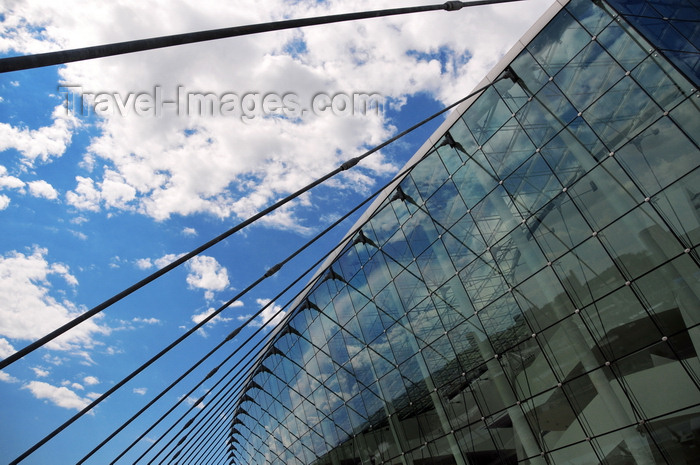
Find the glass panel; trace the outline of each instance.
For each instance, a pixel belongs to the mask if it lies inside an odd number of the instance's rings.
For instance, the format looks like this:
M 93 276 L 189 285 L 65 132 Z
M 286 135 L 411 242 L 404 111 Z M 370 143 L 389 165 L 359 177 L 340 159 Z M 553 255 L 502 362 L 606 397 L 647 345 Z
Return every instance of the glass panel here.
M 499 179 L 505 178 L 513 171 L 524 161 L 534 153 L 535 148 L 527 135 L 514 118 L 509 121 L 490 139 L 483 146 L 483 151 L 490 164 L 495 170 Z
M 550 76 L 555 74 L 591 40 L 591 36 L 566 10 L 562 10 L 538 36 L 526 47 Z
M 608 227 L 599 236 L 601 240 L 620 267 L 627 278 L 632 279 L 645 273 L 660 264 L 672 258 L 683 250 L 681 245 L 670 232 L 660 218 L 653 210 L 649 204 L 645 203 Z
M 669 113 L 674 121 L 685 133 L 689 137 L 694 141 L 696 145 L 700 145 L 700 120 L 697 116 L 700 111 L 700 93 L 696 93 L 690 98 L 689 98 Z
M 565 253 L 591 235 L 590 228 L 583 218 L 571 199 L 566 193 L 561 193 L 526 222 L 531 236 L 534 237 L 547 256 L 550 261 L 555 259 Z
M 696 420 L 700 412 L 700 406 L 658 418 L 645 424 L 646 429 L 652 437 L 654 442 L 661 450 L 668 463 L 680 465 L 690 465 L 697 461 L 697 450 L 700 439 L 700 428 Z
M 589 107 L 584 113 L 584 117 L 589 123 L 595 132 L 608 147 L 614 151 L 662 115 L 662 111 L 630 77 L 625 77 L 606 93 L 605 96 Z
M 562 187 L 558 180 L 540 154 L 536 154 L 504 181 L 504 186 L 511 196 L 519 211 L 521 211 L 524 217 L 528 217 L 561 192 Z
M 683 76 L 670 65 L 666 59 L 659 57 L 658 53 L 654 53 L 632 71 L 632 75 L 639 83 L 655 100 L 661 108 L 668 109 L 673 107 L 686 97 L 691 95 L 693 87 Z
M 569 12 L 593 35 L 597 34 L 608 24 L 612 21 L 612 16 L 614 12 L 610 11 L 607 6 L 602 2 L 572 1 L 566 7 Z
M 555 82 L 578 110 L 582 111 L 602 95 L 624 76 L 625 72 L 597 42 L 593 41 L 564 68 L 555 76 Z
M 422 198 L 429 198 L 444 181 L 448 177 L 448 172 L 439 156 L 433 155 L 427 157 L 415 166 L 411 171 L 411 177 L 414 181 L 419 192 Z
M 643 60 L 648 56 L 651 46 L 625 22 L 619 17 L 615 22 L 612 23 L 598 36 L 598 40 L 615 59 L 618 62 L 627 70 L 632 70 Z
M 515 288 L 513 294 L 530 326 L 534 332 L 539 332 L 574 312 L 574 306 L 568 298 L 551 267 L 547 267 Z
M 451 226 L 466 213 L 467 208 L 458 193 L 453 182 L 448 179 L 426 203 L 427 208 L 431 217 L 436 223 L 445 228 L 449 228 Z
M 604 358 L 589 334 L 579 315 L 573 313 L 565 319 L 553 326 L 537 334 L 538 341 L 541 341 L 542 348 L 558 380 L 571 379 L 582 374 L 588 370 L 592 370 L 604 363 Z
M 471 214 L 487 244 L 493 244 L 495 243 L 517 226 L 522 217 L 520 213 L 515 206 L 509 195 L 501 185 L 490 193 L 483 201 L 473 208 Z
M 463 118 L 469 127 L 478 144 L 482 144 L 492 136 L 510 117 L 512 113 L 498 94 L 492 87 L 489 87 L 465 113 Z
M 647 196 L 652 195 L 700 165 L 700 151 L 678 128 L 670 118 L 664 117 L 633 139 L 616 154 L 618 160 L 641 188 Z
M 652 198 L 652 203 L 657 210 L 686 247 L 691 247 L 700 243 L 700 201 L 700 167 Z
M 630 210 L 643 201 L 644 197 L 614 159 L 608 159 L 574 184 L 568 191 L 584 216 L 597 232 Z
M 497 185 L 497 181 L 494 175 L 490 173 L 491 169 L 482 152 L 478 150 L 477 154 L 483 161 L 481 162 L 476 158 L 470 160 L 460 169 L 454 174 L 452 180 L 456 186 L 467 207 L 472 207 L 480 201 Z
M 548 82 L 548 75 L 542 68 L 528 51 L 524 49 L 511 64 L 511 67 L 518 77 L 525 83 L 525 93 L 530 96 L 537 92 L 540 88 Z M 512 100 L 507 93 L 503 98 L 508 103 L 512 105 Z M 517 110 L 511 107 L 512 112 Z
M 587 327 L 607 360 L 616 360 L 645 346 L 661 339 L 662 335 L 654 322 L 629 287 L 624 287 L 581 311 L 582 316 Z
M 597 239 L 592 238 L 555 262 L 553 266 L 563 285 L 578 308 L 582 308 L 603 295 L 623 285 L 625 281 Z
M 656 317 L 664 334 L 670 334 L 684 327 L 688 328 L 700 323 L 700 314 L 697 310 L 700 306 L 700 273 L 697 265 L 686 253 L 678 258 L 635 281 L 632 285 L 643 300 L 646 306 Z

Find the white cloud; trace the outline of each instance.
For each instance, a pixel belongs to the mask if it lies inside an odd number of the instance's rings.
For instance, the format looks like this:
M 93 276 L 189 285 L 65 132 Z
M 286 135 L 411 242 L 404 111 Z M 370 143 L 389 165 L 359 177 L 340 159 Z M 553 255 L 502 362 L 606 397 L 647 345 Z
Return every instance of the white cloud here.
M 146 394 L 148 389 L 145 387 L 142 387 L 138 388 L 133 388 L 133 393 L 140 395 L 144 395 Z
M 100 382 L 97 377 L 91 376 L 86 376 L 85 378 L 84 376 L 83 382 L 87 385 L 95 385 L 100 383 Z
M 51 373 L 47 370 L 43 369 L 39 367 L 32 367 L 32 369 L 37 377 L 41 378 L 42 377 L 46 377 Z
M 71 140 L 73 130 L 78 124 L 78 120 L 61 105 L 54 108 L 52 116 L 53 121 L 52 125 L 37 129 L 19 128 L 6 123 L 0 123 L 0 152 L 12 148 L 18 150 L 23 156 L 23 163 L 32 167 L 37 159 L 43 162 L 47 161 L 52 157 L 59 157 L 64 153 Z
M 84 389 L 83 385 L 74 382 L 74 383 L 71 384 L 71 387 L 76 390 L 84 390 Z
M 18 379 L 14 377 L 3 371 L 0 371 L 0 381 L 8 383 L 15 383 L 19 381 Z
M 194 405 L 197 401 L 198 400 L 189 396 L 185 399 L 185 403 L 189 406 L 190 406 Z M 196 408 L 201 409 L 203 409 L 205 406 L 204 402 L 200 402 L 197 406 Z M 178 400 L 182 399 L 182 397 L 179 397 Z
M 81 240 L 87 240 L 88 236 L 85 234 L 79 231 L 71 230 L 69 230 L 67 231 L 75 237 Z
M 227 269 L 218 263 L 214 257 L 201 255 L 192 258 L 186 265 L 189 272 L 186 279 L 188 286 L 192 289 L 202 289 L 207 291 L 206 297 L 209 301 L 213 296 L 213 292 L 225 290 L 229 284 L 229 281 Z
M 60 278 L 72 287 L 79 284 L 66 265 L 59 263 L 50 263 L 46 258 L 48 250 L 36 247 L 28 254 L 12 251 L 0 257 L 0 336 L 20 340 L 35 340 L 45 335 L 76 317 L 83 311 L 67 299 L 60 300 L 52 295 L 53 277 Z M 94 337 L 99 334 L 109 334 L 109 328 L 99 325 L 94 318 L 84 322 L 46 345 L 48 349 L 71 350 L 89 348 L 95 345 Z
M 7 174 L 7 170 L 5 166 L 0 165 L 0 189 L 8 188 L 9 189 L 17 189 L 21 191 L 25 187 L 25 183 L 17 177 L 13 176 Z
M 194 323 L 197 324 L 201 323 L 216 310 L 214 308 L 210 308 L 205 311 L 201 313 L 193 315 L 191 318 Z M 214 324 L 220 322 L 227 322 L 231 321 L 231 318 L 227 318 L 223 317 L 219 314 L 210 320 L 207 324 Z
M 197 234 L 197 233 L 196 229 L 190 227 L 186 227 L 182 229 L 182 234 L 186 236 L 196 236 Z
M 0 194 L 0 211 L 1 211 L 7 208 L 9 205 L 11 201 L 9 197 L 5 195 Z
M 80 210 L 96 211 L 100 210 L 101 193 L 95 188 L 95 183 L 92 179 L 80 176 L 76 176 L 77 186 L 74 191 L 70 191 L 66 193 L 66 199 L 69 205 L 73 206 Z
M 154 261 L 155 266 L 159 269 L 160 269 L 168 265 L 173 262 L 185 254 L 167 254 L 155 260 Z
M 286 311 L 281 311 L 282 307 L 276 304 L 269 299 L 256 299 L 256 304 L 262 307 L 269 304 L 255 321 L 250 325 L 259 327 L 267 325 L 265 329 L 271 329 L 280 323 L 286 315 Z
M 0 338 L 0 359 L 2 359 L 6 358 L 16 352 L 16 350 L 9 341 L 8 341 L 4 338 Z
M 28 182 L 29 190 L 32 196 L 37 197 L 45 198 L 50 200 L 54 200 L 58 198 L 58 193 L 54 187 L 46 181 L 42 180 Z
M 140 258 L 142 259 L 137 259 L 135 262 L 136 267 L 142 270 L 146 270 L 151 268 L 154 266 L 153 265 L 152 261 L 148 258 Z
M 82 410 L 90 403 L 88 399 L 83 398 L 70 389 L 64 386 L 59 387 L 40 381 L 33 381 L 22 387 L 28 389 L 37 399 L 46 399 L 57 406 L 68 409 Z
M 296 93 L 305 107 L 317 92 L 377 92 L 399 107 L 408 95 L 424 92 L 448 103 L 466 94 L 553 0 L 535 0 L 526 2 L 464 9 L 455 13 L 437 12 L 361 21 L 217 41 L 69 64 L 59 69 L 64 82 L 80 83 L 84 91 L 153 92 L 153 85 L 160 83 L 165 101 L 174 97 L 179 84 L 191 92 L 234 93 L 257 92 Z M 161 221 L 173 215 L 205 213 L 219 217 L 245 217 L 325 173 L 395 132 L 393 122 L 381 117 L 316 117 L 310 114 L 296 120 L 280 118 L 258 118 L 246 123 L 237 118 L 187 117 L 164 111 L 161 117 L 107 115 L 98 122 L 99 133 L 86 151 L 85 166 L 96 170 L 88 176 L 77 177 L 75 187 L 65 197 L 75 208 L 94 212 L 102 208 L 135 211 Z M 299 17 L 406 5 L 398 0 L 368 1 L 287 2 L 280 0 L 222 3 L 216 0 L 201 0 L 194 11 L 186 1 L 169 2 L 166 21 L 160 16 L 132 14 L 143 9 L 139 0 L 119 0 L 107 4 L 78 0 L 68 12 L 60 3 L 15 2 L 0 27 L 0 50 L 30 53 L 53 48 L 64 49 L 141 37 L 144 30 L 156 35 Z M 19 129 L 6 125 L 4 141 L 12 140 L 29 162 L 62 154 L 76 125 L 58 106 L 51 125 L 36 129 Z M 376 154 L 336 182 L 337 189 L 365 192 L 374 182 L 372 176 L 397 169 L 384 154 Z M 308 207 L 298 202 L 264 220 L 268 226 L 308 233 L 308 226 L 300 222 L 298 212 Z
M 160 320 L 156 318 L 150 317 L 152 318 L 142 318 L 136 317 L 132 319 L 133 322 L 137 323 L 150 324 L 148 325 L 160 324 Z

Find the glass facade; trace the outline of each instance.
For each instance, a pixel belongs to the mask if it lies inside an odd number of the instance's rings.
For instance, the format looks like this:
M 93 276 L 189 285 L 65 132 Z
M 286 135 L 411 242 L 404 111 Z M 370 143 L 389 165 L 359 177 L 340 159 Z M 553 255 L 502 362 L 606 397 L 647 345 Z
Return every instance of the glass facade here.
M 292 313 L 260 359 L 238 403 L 229 439 L 232 464 L 394 464 L 398 465 L 577 464 L 696 464 L 700 455 L 700 183 L 700 96 L 697 89 L 700 8 L 695 0 L 571 0 L 506 65 L 515 73 L 514 79 L 501 79 L 482 93 L 419 159 L 359 228 Z

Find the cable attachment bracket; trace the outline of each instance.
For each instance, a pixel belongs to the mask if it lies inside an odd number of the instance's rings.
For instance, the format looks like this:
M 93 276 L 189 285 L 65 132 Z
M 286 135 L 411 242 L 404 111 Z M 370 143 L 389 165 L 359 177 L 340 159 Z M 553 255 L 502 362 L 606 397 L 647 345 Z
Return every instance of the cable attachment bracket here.
M 341 171 L 342 170 L 347 170 L 353 167 L 359 163 L 360 160 L 361 162 L 362 157 L 356 157 L 347 161 L 340 166 Z
M 266 271 L 264 275 L 265 278 L 268 278 L 272 276 L 276 273 L 282 268 L 282 264 L 281 263 L 275 265 Z
M 464 3 L 460 1 L 447 1 L 443 6 L 445 11 L 456 11 L 461 9 L 464 5 Z

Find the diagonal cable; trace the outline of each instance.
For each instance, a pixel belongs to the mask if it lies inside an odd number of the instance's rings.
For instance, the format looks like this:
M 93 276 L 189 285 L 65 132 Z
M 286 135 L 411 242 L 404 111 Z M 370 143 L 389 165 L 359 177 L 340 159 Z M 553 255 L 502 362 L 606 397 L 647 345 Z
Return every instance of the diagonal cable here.
M 30 69 L 92 59 L 176 46 L 207 41 L 310 26 L 374 18 L 440 10 L 455 11 L 465 7 L 511 2 L 521 0 L 479 0 L 470 2 L 451 1 L 441 4 L 369 11 L 263 23 L 158 37 L 59 51 L 37 54 L 11 57 L 0 59 L 0 73 Z

